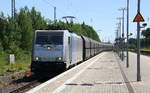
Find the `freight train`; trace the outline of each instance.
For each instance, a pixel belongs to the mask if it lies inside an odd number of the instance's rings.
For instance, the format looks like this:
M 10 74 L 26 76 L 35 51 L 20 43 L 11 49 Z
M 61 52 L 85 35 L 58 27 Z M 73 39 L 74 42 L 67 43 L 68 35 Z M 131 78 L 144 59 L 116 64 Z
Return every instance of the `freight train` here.
M 86 60 L 94 56 L 103 51 L 107 50 L 111 50 L 113 49 L 113 45 L 111 44 L 101 43 L 92 39 L 82 35 L 78 35 L 67 30 L 36 30 L 35 32 L 32 49 L 32 56 L 31 71 L 35 73 L 38 72 L 45 72 L 62 71 L 70 67 Z

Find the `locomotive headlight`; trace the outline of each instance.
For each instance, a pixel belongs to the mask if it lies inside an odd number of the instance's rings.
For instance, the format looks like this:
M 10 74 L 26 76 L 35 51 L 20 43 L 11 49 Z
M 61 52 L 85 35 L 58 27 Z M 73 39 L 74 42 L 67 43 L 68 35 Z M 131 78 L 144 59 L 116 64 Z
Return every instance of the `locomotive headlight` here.
M 52 47 L 47 47 L 48 50 L 52 49 L 50 48 Z
M 57 57 L 57 59 L 55 60 L 62 61 L 62 57 Z
M 34 61 L 35 60 L 37 61 L 41 59 L 38 57 L 34 57 Z
M 39 60 L 39 57 L 35 57 L 35 60 Z
M 62 60 L 61 56 L 60 58 L 59 56 L 58 60 Z

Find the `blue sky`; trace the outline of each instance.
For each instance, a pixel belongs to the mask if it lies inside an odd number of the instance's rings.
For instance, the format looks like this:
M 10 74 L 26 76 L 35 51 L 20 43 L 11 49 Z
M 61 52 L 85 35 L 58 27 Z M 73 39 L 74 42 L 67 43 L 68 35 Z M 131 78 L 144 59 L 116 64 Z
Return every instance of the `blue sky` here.
M 54 19 L 53 18 L 53 7 L 51 6 L 56 6 L 57 8 L 57 19 L 61 20 L 62 17 L 67 15 L 71 15 L 76 17 L 76 19 L 74 21 L 77 23 L 81 23 L 84 21 L 85 23 L 90 25 L 94 27 L 95 31 L 96 29 L 99 35 L 100 35 L 100 39 L 104 41 L 109 41 L 107 40 L 113 41 L 115 37 L 115 31 L 117 27 L 116 23 L 118 23 L 117 17 L 121 17 L 122 16 L 122 12 L 117 10 L 120 8 L 125 7 L 126 7 L 126 0 L 16 0 L 16 7 L 18 11 L 21 7 L 27 6 L 30 8 L 34 6 L 37 10 L 41 12 L 42 16 L 43 16 L 46 18 Z M 134 16 L 136 15 L 137 7 L 137 0 L 130 0 L 130 32 L 132 32 L 134 38 L 136 35 L 136 23 L 133 23 Z M 143 16 L 145 20 L 146 23 L 147 21 L 149 28 L 150 26 L 149 22 L 150 14 L 149 10 L 150 8 L 150 0 L 141 0 L 141 13 Z M 11 15 L 11 9 L 10 4 L 11 6 L 11 0 L 1 0 L 0 5 L 0 11 L 5 13 L 4 14 L 7 16 L 7 15 Z M 125 26 L 125 32 L 126 30 L 126 25 Z M 125 24 L 126 24 L 126 20 L 125 19 Z

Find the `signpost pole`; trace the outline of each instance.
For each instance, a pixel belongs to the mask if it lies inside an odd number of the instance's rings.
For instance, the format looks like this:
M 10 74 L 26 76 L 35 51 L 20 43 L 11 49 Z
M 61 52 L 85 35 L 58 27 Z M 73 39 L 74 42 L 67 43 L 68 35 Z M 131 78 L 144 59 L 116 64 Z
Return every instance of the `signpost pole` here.
M 141 81 L 140 67 L 140 31 L 141 25 L 140 27 L 140 22 L 144 22 L 144 18 L 142 16 L 140 12 L 140 0 L 138 0 L 138 5 L 137 14 L 134 19 L 133 22 L 137 22 L 137 81 Z M 142 25 L 145 27 L 146 25 L 147 24 Z
M 126 45 L 127 43 L 126 48 L 127 46 L 126 50 L 127 49 L 126 53 L 128 53 L 126 55 L 127 57 L 126 62 L 127 60 L 126 66 L 128 69 L 129 65 L 129 59 L 128 46 L 128 42 L 129 34 L 128 36 L 129 30 L 129 0 L 127 0 L 127 41 Z
M 137 22 L 137 81 L 141 81 L 140 67 L 140 22 Z M 140 0 L 138 0 L 138 7 L 137 12 L 140 13 Z

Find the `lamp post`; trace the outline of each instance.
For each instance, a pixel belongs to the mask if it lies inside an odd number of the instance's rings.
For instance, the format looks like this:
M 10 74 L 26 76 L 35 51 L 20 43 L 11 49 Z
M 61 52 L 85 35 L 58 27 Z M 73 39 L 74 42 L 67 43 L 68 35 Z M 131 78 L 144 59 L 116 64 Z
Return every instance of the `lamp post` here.
M 119 11 L 122 11 L 122 37 L 124 37 L 124 11 L 128 9 L 124 8 L 120 8 Z
M 129 0 L 127 0 L 127 31 L 126 36 L 127 36 L 126 49 L 126 58 L 127 56 L 126 61 L 126 66 L 128 69 L 129 65 L 129 57 L 128 48 L 128 44 L 129 34 L 128 36 L 129 32 Z
M 124 10 L 125 12 L 126 8 L 120 8 L 119 11 L 122 11 L 122 48 L 121 46 L 122 50 L 122 57 L 121 58 L 123 62 L 124 59 L 124 43 L 125 45 L 124 40 Z
M 117 18 L 119 21 L 119 23 L 117 23 L 119 31 L 119 37 L 121 37 L 121 33 L 122 35 L 121 30 L 121 23 L 122 17 L 117 17 Z
M 56 16 L 56 7 L 52 7 L 54 8 L 54 23 L 55 25 L 57 21 Z
M 12 17 L 14 20 L 16 12 L 15 5 L 15 0 L 11 0 L 11 7 Z
M 115 29 L 116 33 L 115 44 L 116 51 L 119 57 L 119 49 L 118 45 L 119 41 L 118 43 L 119 33 L 118 34 L 119 30 L 118 27 L 116 31 Z
M 119 20 L 119 24 L 118 25 L 119 30 L 120 34 L 119 32 L 118 45 L 119 51 L 119 55 L 122 61 L 123 58 L 123 54 L 122 51 L 123 53 L 122 48 L 122 38 L 121 27 L 121 23 L 122 17 L 118 17 L 117 19 Z M 122 30 L 122 32 L 123 32 L 123 31 Z

